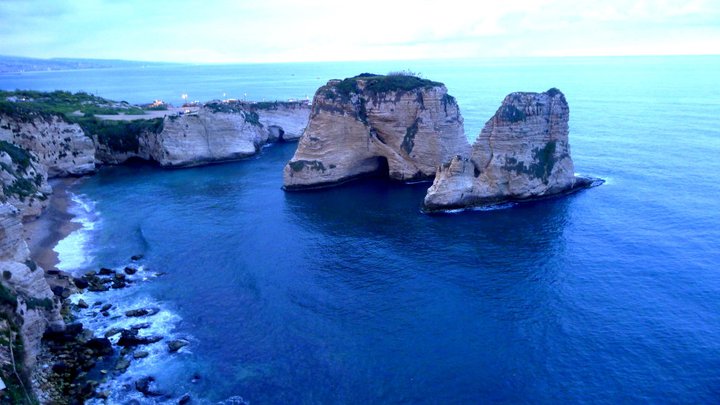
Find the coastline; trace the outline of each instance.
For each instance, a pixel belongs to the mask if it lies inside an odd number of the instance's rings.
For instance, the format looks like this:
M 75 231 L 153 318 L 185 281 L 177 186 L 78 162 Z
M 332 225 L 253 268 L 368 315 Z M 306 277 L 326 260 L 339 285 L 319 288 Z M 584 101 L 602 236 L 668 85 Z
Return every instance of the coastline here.
M 53 179 L 50 183 L 53 189 L 48 207 L 37 219 L 24 224 L 24 237 L 30 251 L 30 257 L 41 267 L 46 270 L 55 269 L 59 261 L 58 254 L 53 250 L 58 243 L 74 231 L 81 228 L 80 224 L 72 221 L 74 215 L 69 212 L 72 202 L 68 189 L 82 179 L 76 178 Z

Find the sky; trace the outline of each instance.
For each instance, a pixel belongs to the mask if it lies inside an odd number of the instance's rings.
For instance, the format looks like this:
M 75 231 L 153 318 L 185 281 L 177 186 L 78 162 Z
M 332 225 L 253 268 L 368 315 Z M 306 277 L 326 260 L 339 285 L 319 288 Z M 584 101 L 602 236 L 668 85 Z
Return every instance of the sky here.
M 198 63 L 283 62 L 430 59 L 499 57 L 720 54 L 720 0 L 604 0 L 600 1 L 566 0 L 459 1 L 455 0 L 369 0 L 350 2 L 338 0 L 58 0 L 0 0 L 0 54 L 43 58 L 62 57 Z

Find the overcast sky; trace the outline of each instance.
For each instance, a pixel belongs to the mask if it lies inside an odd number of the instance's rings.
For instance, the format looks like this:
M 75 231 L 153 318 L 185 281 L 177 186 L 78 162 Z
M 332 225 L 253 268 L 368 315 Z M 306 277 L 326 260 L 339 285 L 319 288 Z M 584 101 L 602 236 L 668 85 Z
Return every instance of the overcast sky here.
M 547 56 L 698 54 L 720 54 L 720 0 L 611 0 L 593 1 L 571 0 L 499 0 L 495 1 L 419 0 L 408 1 L 374 0 L 347 2 L 335 0 L 74 0 L 0 0 L 0 54 L 35 57 L 69 57 L 205 63 L 318 61 Z

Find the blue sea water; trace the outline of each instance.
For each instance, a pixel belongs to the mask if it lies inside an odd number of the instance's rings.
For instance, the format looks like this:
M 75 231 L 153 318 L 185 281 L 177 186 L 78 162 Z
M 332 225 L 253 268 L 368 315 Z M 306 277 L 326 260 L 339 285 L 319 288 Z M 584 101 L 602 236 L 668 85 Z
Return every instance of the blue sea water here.
M 303 404 L 326 403 L 718 403 L 720 391 L 720 57 L 702 57 L 574 58 L 427 62 L 198 66 L 37 73 L 0 76 L 0 88 L 82 89 L 112 98 L 143 102 L 159 97 L 176 103 L 183 91 L 200 100 L 247 93 L 247 99 L 304 98 L 327 80 L 362 73 L 409 69 L 446 84 L 461 106 L 469 139 L 474 137 L 508 92 L 562 89 L 571 105 L 570 139 L 577 172 L 607 179 L 605 185 L 570 196 L 496 210 L 429 216 L 418 210 L 428 184 L 405 185 L 379 180 L 365 180 L 318 192 L 286 193 L 281 190 L 282 168 L 294 152 L 295 144 L 273 145 L 251 160 L 184 170 L 162 170 L 149 166 L 109 167 L 77 186 L 75 212 L 86 227 L 59 244 L 63 269 L 79 272 L 101 266 L 125 267 L 131 255 L 144 253 L 134 287 L 85 298 L 115 302 L 111 316 L 139 306 L 160 306 L 149 332 L 188 340 L 191 344 L 171 356 L 161 342 L 150 347 L 151 355 L 105 386 L 117 404 L 140 396 L 131 383 L 142 375 L 153 375 L 172 402 L 187 391 L 200 403 Z M 125 317 L 92 317 L 92 309 L 80 314 L 82 320 L 103 332 L 113 324 L 132 325 Z

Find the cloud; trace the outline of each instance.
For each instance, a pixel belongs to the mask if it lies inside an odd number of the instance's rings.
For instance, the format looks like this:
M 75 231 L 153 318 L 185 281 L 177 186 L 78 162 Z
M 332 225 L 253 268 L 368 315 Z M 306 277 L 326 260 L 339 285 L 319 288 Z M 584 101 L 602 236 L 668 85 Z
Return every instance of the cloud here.
M 642 53 L 650 49 L 663 53 L 681 52 L 720 53 L 720 3 L 707 0 L 607 1 L 592 3 L 563 0 L 517 0 L 510 2 L 495 2 L 469 7 L 467 1 L 447 0 L 441 2 L 427 0 L 403 1 L 367 0 L 361 3 L 324 0 L 207 1 L 189 0 L 120 1 L 106 0 L 81 0 L 70 2 L 31 0 L 5 0 L 0 3 L 1 34 L 0 54 L 45 57 L 55 56 L 198 62 L 285 61 L 480 57 L 485 56 L 509 56 Z M 676 37 L 694 45 L 684 47 Z

